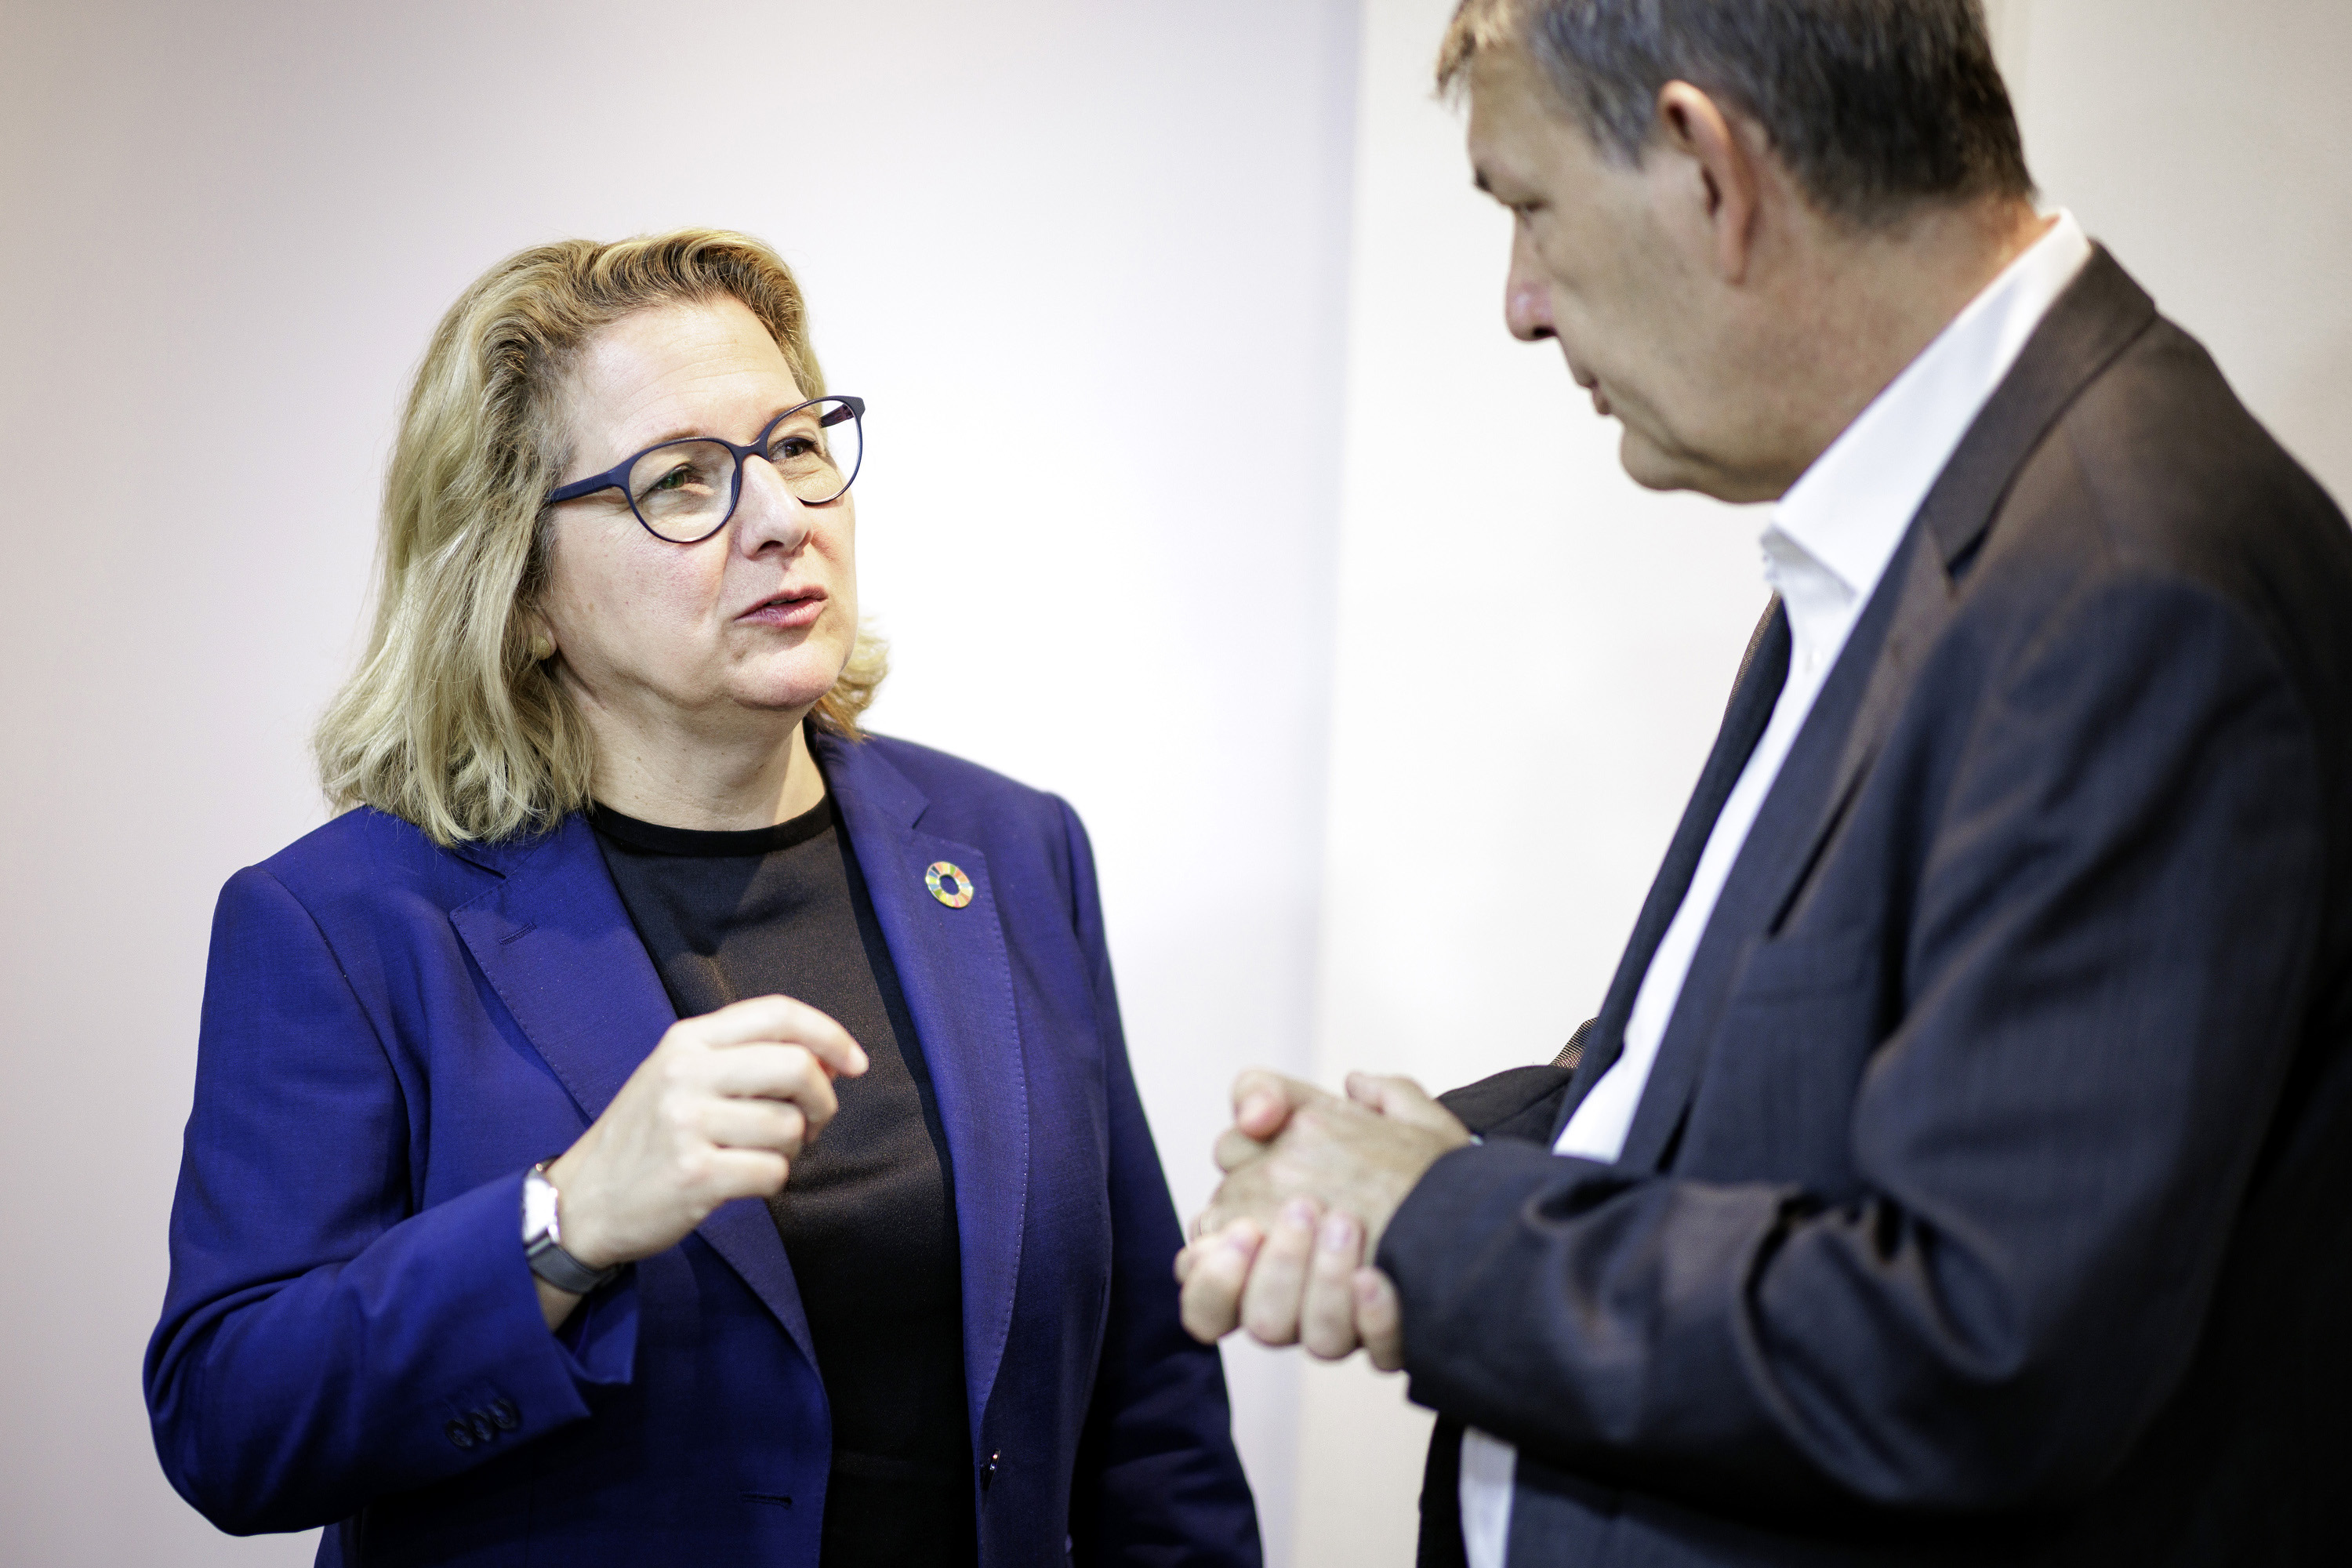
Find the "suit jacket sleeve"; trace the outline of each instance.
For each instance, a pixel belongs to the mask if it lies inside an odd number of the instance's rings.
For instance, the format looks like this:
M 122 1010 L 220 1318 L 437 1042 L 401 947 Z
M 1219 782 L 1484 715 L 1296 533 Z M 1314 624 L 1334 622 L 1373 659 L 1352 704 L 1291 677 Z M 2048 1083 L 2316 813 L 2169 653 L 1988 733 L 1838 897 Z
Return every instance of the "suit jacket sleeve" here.
M 520 1170 L 423 1212 L 413 1212 L 410 1100 L 371 1019 L 311 915 L 266 868 L 247 868 L 227 883 L 216 910 L 202 1021 L 195 1093 L 171 1227 L 172 1273 L 163 1314 L 146 1357 L 145 1385 L 157 1451 L 175 1489 L 216 1525 L 234 1533 L 304 1529 L 349 1516 L 380 1495 L 445 1480 L 500 1458 L 534 1436 L 588 1415 L 593 1395 L 630 1378 L 635 1327 L 634 1284 L 619 1283 L 579 1310 L 562 1340 L 546 1330 L 520 1240 Z M 473 1440 L 463 1447 L 449 1435 L 453 1421 Z
M 1103 1352 L 1074 1480 L 1073 1542 L 1078 1563 L 1181 1563 L 1254 1568 L 1261 1560 L 1253 1499 L 1232 1441 L 1228 1402 L 1219 1352 L 1191 1339 L 1181 1328 L 1171 1267 L 1182 1235 L 1129 1067 L 1105 938 L 1091 851 L 1084 826 L 1064 804 L 1075 921 L 1092 970 L 1097 1015 L 1102 1026 L 1113 1255 Z
M 1507 1141 L 1448 1154 L 1411 1194 L 1383 1238 L 1379 1260 L 1400 1287 L 1414 1398 L 1568 1468 L 1707 1502 L 1844 1498 L 1927 1508 L 1987 1508 L 2081 1492 L 2108 1470 L 2183 1374 L 2305 1010 L 2319 921 L 2324 838 L 2315 743 L 2308 717 L 2266 643 L 2229 604 L 2176 582 L 2116 573 L 2080 591 L 1990 681 L 1922 833 L 1927 847 L 1895 952 L 1901 1014 L 1866 1068 L 1851 1110 L 1851 1148 L 1862 1191 L 1835 1199 L 1788 1186 L 1709 1183 L 1558 1157 Z

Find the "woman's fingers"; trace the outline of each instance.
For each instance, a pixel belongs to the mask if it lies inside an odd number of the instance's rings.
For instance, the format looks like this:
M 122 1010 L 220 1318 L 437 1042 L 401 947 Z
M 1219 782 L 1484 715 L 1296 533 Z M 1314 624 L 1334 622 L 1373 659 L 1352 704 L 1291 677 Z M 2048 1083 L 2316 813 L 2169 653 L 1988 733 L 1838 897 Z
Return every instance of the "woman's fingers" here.
M 857 1076 L 866 1070 L 867 1059 L 864 1051 L 839 1023 L 819 1010 L 786 996 L 769 995 L 747 999 L 684 1023 L 704 1045 L 719 1048 L 761 1044 L 796 1046 L 805 1048 L 831 1076 Z
M 714 1147 L 706 1152 L 701 1162 L 704 1173 L 702 1195 L 711 1200 L 704 1209 L 704 1215 L 721 1203 L 741 1197 L 772 1198 L 785 1189 L 792 1163 L 786 1156 L 767 1149 Z
M 723 1148 L 772 1151 L 792 1161 L 801 1154 L 810 1132 L 810 1122 L 797 1104 L 764 1099 L 716 1099 L 706 1103 L 700 1113 L 700 1132 L 711 1144 Z
M 1322 1360 L 1339 1360 L 1351 1353 L 1359 1344 L 1353 1281 L 1362 1257 L 1363 1228 L 1354 1215 L 1339 1210 L 1325 1215 L 1317 1232 L 1314 1252 L 1307 1270 L 1300 1315 L 1300 1340 L 1308 1352 Z
M 812 1131 L 821 1129 L 837 1110 L 837 1100 L 830 1077 L 812 1051 L 796 1045 L 747 1044 L 710 1053 L 704 1066 L 704 1088 L 713 1095 L 788 1101 L 801 1108 Z

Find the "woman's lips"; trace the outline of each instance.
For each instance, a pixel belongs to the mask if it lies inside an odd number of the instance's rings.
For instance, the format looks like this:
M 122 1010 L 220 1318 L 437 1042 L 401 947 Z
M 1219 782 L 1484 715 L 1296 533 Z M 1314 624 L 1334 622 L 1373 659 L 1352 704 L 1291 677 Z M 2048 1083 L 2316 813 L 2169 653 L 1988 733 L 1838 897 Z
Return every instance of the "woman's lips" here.
M 765 601 L 738 617 L 738 623 L 783 628 L 801 628 L 811 625 L 822 615 L 826 596 L 821 590 L 811 590 L 793 596 L 780 596 Z

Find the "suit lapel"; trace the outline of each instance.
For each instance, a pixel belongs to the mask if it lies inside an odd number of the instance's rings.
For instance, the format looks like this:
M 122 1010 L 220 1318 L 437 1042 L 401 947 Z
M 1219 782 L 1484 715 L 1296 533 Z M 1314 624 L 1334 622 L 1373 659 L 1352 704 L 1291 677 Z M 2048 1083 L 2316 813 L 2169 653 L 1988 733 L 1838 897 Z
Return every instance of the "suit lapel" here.
M 1622 1053 L 1622 1030 L 1654 953 L 1684 899 L 1716 819 L 1768 723 L 1787 674 L 1791 643 L 1786 615 L 1776 595 L 1749 643 L 1716 742 L 1643 907 L 1552 1127 L 1553 1142 L 1587 1093 Z
M 547 837 L 510 848 L 475 849 L 470 855 L 506 879 L 488 892 L 451 911 L 451 922 L 514 1020 L 591 1122 L 599 1116 L 677 1017 L 606 869 L 591 826 L 575 813 Z M 816 1363 L 810 1331 L 781 1239 L 763 1205 L 747 1200 L 723 1205 L 697 1229 L 770 1309 L 813 1368 Z
M 2050 312 L 1964 437 L 1920 507 L 1910 537 L 1877 597 L 1893 596 L 1890 617 L 1832 776 L 1801 849 L 1785 859 L 1781 885 L 1770 890 L 1771 929 L 1777 929 L 1794 904 L 1895 724 L 1926 656 L 1951 619 L 1958 578 L 1979 547 L 2021 468 L 2083 389 L 2155 320 L 2154 304 L 2103 248 L 2095 248 L 2093 258 Z M 1869 658 L 1867 624 L 1858 626 L 1848 652 Z
M 1701 940 L 1620 1158 L 1627 1166 L 1655 1167 L 1666 1155 L 1710 1048 L 1716 1022 L 1746 949 L 1780 927 L 1808 885 L 1900 714 L 1924 660 L 1953 615 L 1958 580 L 1978 552 L 2019 469 L 2078 395 L 2156 319 L 2152 302 L 2101 247 L 2040 325 L 1938 477 L 1832 671 L 1765 801 Z
M 1029 1111 L 1024 1062 L 1006 945 L 987 858 L 977 847 L 920 830 L 927 798 L 874 748 L 819 735 L 814 739 L 884 934 L 936 1093 L 949 1149 L 960 1238 L 966 1365 L 975 1442 L 1010 1330 L 1024 1239 L 1029 1170 Z M 944 859 L 967 875 L 974 892 L 968 905 L 953 909 L 930 895 L 926 869 Z

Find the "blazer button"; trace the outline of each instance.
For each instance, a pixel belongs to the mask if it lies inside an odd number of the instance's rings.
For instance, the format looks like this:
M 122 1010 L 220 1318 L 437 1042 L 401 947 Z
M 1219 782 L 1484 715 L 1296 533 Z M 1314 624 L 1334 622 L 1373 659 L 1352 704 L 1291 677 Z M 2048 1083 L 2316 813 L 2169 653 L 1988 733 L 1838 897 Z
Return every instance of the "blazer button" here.
M 476 1445 L 476 1438 L 467 1424 L 459 1420 L 452 1419 L 446 1424 L 444 1429 L 445 1436 L 451 1444 L 461 1450 L 467 1450 Z
M 980 1468 L 980 1483 L 984 1491 L 991 1487 L 998 1470 L 1002 1458 L 1001 1451 L 992 1451 L 982 1463 Z
M 492 1423 L 488 1414 L 479 1408 L 467 1413 L 472 1434 L 480 1442 L 486 1444 L 494 1440 L 498 1434 L 498 1429 Z
M 487 1406 L 487 1412 L 493 1425 L 500 1431 L 514 1431 L 520 1425 L 519 1408 L 509 1400 L 500 1396 Z

